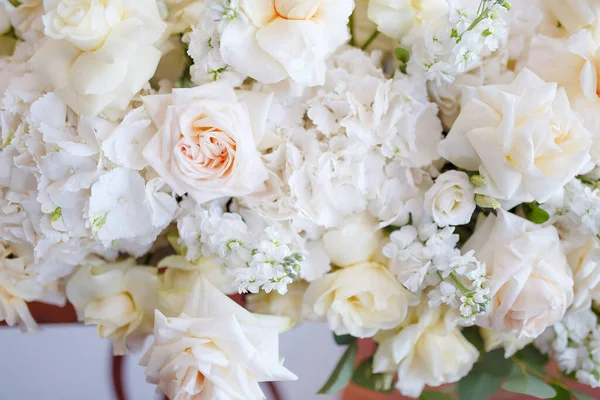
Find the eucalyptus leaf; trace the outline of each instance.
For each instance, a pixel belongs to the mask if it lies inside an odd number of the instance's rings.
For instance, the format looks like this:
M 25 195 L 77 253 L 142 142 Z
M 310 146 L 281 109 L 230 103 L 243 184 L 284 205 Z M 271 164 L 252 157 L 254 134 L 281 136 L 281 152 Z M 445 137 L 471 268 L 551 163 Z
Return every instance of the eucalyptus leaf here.
M 356 369 L 353 374 L 352 381 L 359 386 L 374 391 L 384 393 L 391 393 L 393 389 L 394 374 L 373 373 L 373 358 L 371 357 L 362 362 Z
M 572 390 L 573 395 L 574 395 L 577 400 L 597 400 L 592 397 L 582 392 L 576 390 Z
M 572 396 L 571 392 L 564 387 L 559 385 L 553 384 L 552 383 L 552 387 L 556 392 L 556 396 L 551 399 L 554 400 L 571 400 Z
M 502 377 L 491 375 L 486 373 L 478 372 L 473 372 L 458 382 L 458 395 L 460 400 L 473 400 L 471 399 L 485 400 L 494 395 L 499 390 L 502 383 Z
M 419 398 L 419 400 L 454 400 L 454 397 L 445 393 L 437 391 L 425 391 L 427 392 L 423 392 Z
M 357 340 L 356 339 L 356 338 L 350 335 L 338 335 L 334 334 L 334 339 L 336 344 L 341 346 L 342 345 L 348 345 Z
M 358 345 L 356 339 L 350 343 L 350 344 L 338 363 L 330 377 L 324 385 L 318 392 L 320 394 L 334 394 L 345 388 L 351 380 L 354 372 L 354 363 L 356 358 Z
M 530 375 L 511 378 L 504 382 L 501 386 L 504 389 L 511 392 L 525 394 L 542 399 L 550 399 L 556 396 L 557 394 L 553 387 L 537 377 Z
M 482 372 L 490 374 L 495 376 L 506 377 L 511 370 L 513 366 L 513 362 L 511 360 L 504 357 L 504 351 L 499 349 L 489 352 L 482 352 L 480 360 L 476 363 L 473 369 L 474 372 Z

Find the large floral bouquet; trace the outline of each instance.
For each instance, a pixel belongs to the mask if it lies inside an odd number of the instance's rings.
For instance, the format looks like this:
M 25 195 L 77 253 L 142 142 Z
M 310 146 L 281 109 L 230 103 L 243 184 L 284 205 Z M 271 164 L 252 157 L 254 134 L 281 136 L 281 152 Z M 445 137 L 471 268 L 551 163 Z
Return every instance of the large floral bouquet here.
M 600 328 L 596 303 L 600 296 L 600 0 L 348 0 L 0 0 L 0 319 L 29 331 L 39 329 L 26 303 L 73 304 L 82 323 L 96 325 L 99 336 L 113 341 L 115 354 L 125 354 L 153 334 L 153 344 L 143 358 L 148 380 L 170 399 L 262 399 L 259 382 L 296 379 L 283 365 L 278 350 L 278 334 L 305 320 L 327 322 L 338 343 L 349 347 L 320 392 L 331 394 L 352 381 L 373 390 L 429 399 L 483 399 L 500 389 L 547 398 L 570 398 L 569 379 L 600 387 Z M 376 353 L 355 368 L 357 338 L 374 338 Z M 562 375 L 547 375 L 543 367 L 551 357 Z M 243 307 L 227 296 L 244 292 Z

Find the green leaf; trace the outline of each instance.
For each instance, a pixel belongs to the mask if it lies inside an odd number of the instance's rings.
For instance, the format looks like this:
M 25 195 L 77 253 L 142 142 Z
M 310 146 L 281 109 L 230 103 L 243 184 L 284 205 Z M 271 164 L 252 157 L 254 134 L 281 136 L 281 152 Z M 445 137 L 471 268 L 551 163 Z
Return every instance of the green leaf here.
M 595 400 L 594 398 L 582 392 L 576 390 L 572 390 L 573 395 L 578 399 L 576 400 Z
M 339 335 L 334 334 L 334 339 L 336 344 L 341 346 L 342 345 L 348 345 L 356 341 L 356 338 L 350 335 Z
M 332 374 L 325 384 L 318 392 L 318 394 L 334 394 L 345 388 L 351 380 L 354 370 L 354 363 L 356 358 L 358 345 L 355 339 L 348 347 L 335 368 Z
M 458 382 L 458 395 L 460 400 L 469 400 L 474 399 L 483 400 L 487 399 L 496 393 L 500 388 L 502 381 L 501 377 L 479 372 L 469 373 L 469 375 Z
M 480 334 L 478 327 L 472 326 L 473 327 L 464 328 L 462 331 L 463 336 L 481 352 L 480 359 L 483 355 L 484 351 L 484 345 L 483 340 Z
M 396 49 L 395 47 L 395 55 L 398 60 L 405 64 L 409 62 L 410 57 L 410 53 L 405 49 L 401 47 L 397 47 Z
M 560 385 L 552 384 L 552 388 L 556 391 L 556 396 L 551 399 L 553 400 L 571 400 L 572 396 L 570 391 Z
M 419 398 L 419 400 L 454 400 L 454 398 L 450 395 L 437 391 L 425 391 L 427 392 L 423 392 Z
M 539 207 L 539 203 L 535 202 L 528 203 L 523 203 L 523 210 L 527 219 L 532 222 L 539 224 L 541 224 L 549 220 L 550 216 L 546 211 Z
M 501 386 L 504 389 L 511 392 L 525 394 L 542 399 L 548 399 L 553 398 L 557 394 L 553 387 L 535 376 L 529 375 L 525 376 L 511 378 L 504 382 Z
M 535 347 L 530 345 L 519 351 L 514 356 L 529 367 L 534 369 L 544 374 L 545 374 L 544 368 L 550 359 L 545 355 L 541 354 Z
M 361 362 L 361 363 L 354 372 L 352 380 L 357 385 L 370 390 L 383 393 L 391 393 L 393 389 L 394 374 L 377 373 L 373 373 L 373 358 L 371 357 Z
M 497 376 L 503 377 L 507 376 L 513 366 L 513 362 L 509 359 L 504 359 L 504 351 L 500 349 L 491 352 L 481 353 L 481 358 L 479 362 L 474 365 L 473 372 L 482 372 Z

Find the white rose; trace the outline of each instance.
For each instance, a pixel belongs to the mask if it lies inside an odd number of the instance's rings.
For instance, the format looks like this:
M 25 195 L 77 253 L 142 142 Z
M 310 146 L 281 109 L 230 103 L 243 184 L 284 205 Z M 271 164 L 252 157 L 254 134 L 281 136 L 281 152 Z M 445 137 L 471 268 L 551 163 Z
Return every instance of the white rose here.
M 441 227 L 445 227 L 449 225 L 458 225 L 467 224 L 470 220 L 476 206 L 474 199 L 474 188 L 469 179 L 469 177 L 466 173 L 458 171 L 448 171 L 439 176 L 436 180 L 434 185 L 425 194 L 425 211 L 432 216 L 436 224 Z
M 38 326 L 28 309 L 27 302 L 38 301 L 61 306 L 65 305 L 65 296 L 59 289 L 57 280 L 43 279 L 43 275 L 37 271 L 44 270 L 47 274 L 49 266 L 34 264 L 33 259 L 33 248 L 20 245 L 10 245 L 0 240 L 0 322 L 4 322 L 10 326 L 19 325 L 23 331 L 32 332 L 39 330 Z
M 532 39 L 526 66 L 547 82 L 555 82 L 565 89 L 573 109 L 579 113 L 584 119 L 586 128 L 591 132 L 594 142 L 592 149 L 592 160 L 600 164 L 600 82 L 597 78 L 600 73 L 600 29 L 596 28 L 592 30 L 583 30 L 567 38 L 555 38 L 539 35 Z
M 264 83 L 276 83 L 289 77 L 298 84 L 308 86 L 323 85 L 326 68 L 325 59 L 349 39 L 347 26 L 348 20 L 353 8 L 353 0 L 268 0 L 259 2 L 246 0 L 240 2 L 240 9 L 233 12 L 234 16 L 225 23 L 221 31 L 220 50 L 223 60 L 237 71 Z M 223 14 L 222 19 L 228 18 Z
M 505 350 L 504 354 L 505 358 L 510 358 L 518 351 L 530 344 L 535 338 L 525 337 L 527 336 L 521 337 L 514 333 L 496 332 L 498 331 L 480 328 L 480 333 L 484 343 L 485 352 L 490 352 L 501 347 Z
M 440 143 L 439 150 L 442 156 L 460 168 L 472 171 L 478 170 L 488 184 L 476 189 L 477 193 L 516 203 L 535 200 L 543 203 L 580 172 L 590 158 L 590 132 L 584 128 L 580 117 L 571 110 L 565 90 L 557 87 L 556 83 L 547 83 L 525 68 L 510 85 L 490 85 L 473 88 L 471 95 L 466 97 L 459 116 L 447 137 Z
M 410 295 L 385 266 L 375 262 L 365 262 L 330 273 L 310 284 L 305 294 L 304 301 L 304 314 L 307 319 L 318 321 L 327 321 L 331 330 L 339 335 L 348 334 L 357 337 L 371 337 L 380 330 L 394 328 L 405 319 Z
M 171 95 L 158 95 L 144 97 L 144 103 L 159 130 L 143 151 L 143 155 L 156 172 L 180 195 L 187 193 L 200 204 L 222 197 L 243 196 L 263 190 L 268 174 L 257 147 L 265 133 L 266 116 L 272 97 L 256 93 L 236 93 L 230 85 L 224 82 L 216 82 L 189 89 L 175 89 Z
M 399 40 L 408 32 L 413 25 L 420 23 L 424 20 L 430 19 L 443 13 L 448 10 L 448 4 L 442 0 L 369 0 L 368 17 L 376 24 L 379 31 L 389 37 Z
M 271 315 L 276 315 L 289 317 L 296 324 L 302 322 L 302 307 L 304 295 L 309 283 L 302 281 L 296 281 L 287 286 L 288 291 L 283 296 L 274 290 L 268 293 L 264 291 L 260 291 L 256 294 L 249 294 L 245 297 L 248 309 L 256 313 Z
M 206 280 L 198 278 L 181 315 L 176 318 L 168 318 L 156 310 L 154 342 L 142 360 L 148 382 L 158 384 L 158 391 L 173 400 L 212 399 L 237 399 L 258 400 L 265 399 L 258 382 L 298 379 L 295 375 L 282 366 L 278 348 L 278 334 L 290 326 L 289 319 L 282 317 L 262 316 L 251 314 L 219 291 Z
M 595 237 L 590 237 L 584 245 L 573 250 L 567 254 L 567 259 L 573 271 L 574 287 L 574 300 L 571 309 L 576 310 L 589 309 L 592 300 L 597 302 L 600 301 L 600 239 Z
M 155 71 L 162 53 L 156 46 L 166 28 L 160 17 L 155 0 L 111 0 L 107 1 L 91 0 L 72 1 L 68 0 L 44 0 L 45 13 L 43 19 L 47 37 L 32 59 L 32 66 L 35 72 L 46 79 L 54 88 L 63 101 L 79 114 L 94 115 L 104 112 L 118 113 L 124 110 L 133 98 L 151 78 Z
M 166 268 L 166 271 L 161 276 L 161 288 L 158 299 L 159 305 L 159 310 L 168 317 L 180 315 L 191 290 L 195 282 L 199 276 L 207 280 L 222 292 L 226 294 L 234 294 L 238 292 L 234 277 L 227 273 L 226 267 L 217 258 L 205 257 L 201 257 L 191 262 L 187 260 L 184 256 L 173 255 L 163 258 L 158 264 L 158 268 Z
M 347 218 L 340 228 L 328 230 L 322 237 L 323 244 L 328 255 L 332 263 L 337 266 L 343 267 L 371 260 L 372 256 L 381 248 L 382 233 L 379 229 L 378 224 L 379 221 L 372 217 L 367 213 L 363 213 Z
M 490 215 L 475 231 L 473 235 L 465 245 L 463 251 L 474 250 L 476 258 L 486 264 L 489 277 L 489 284 L 491 303 L 487 314 L 478 318 L 477 323 L 481 327 L 507 333 L 513 333 L 520 337 L 537 337 L 548 327 L 559 321 L 573 300 L 573 282 L 569 266 L 556 230 L 553 226 L 542 227 L 510 213 L 500 210 L 498 216 Z
M 154 267 L 138 266 L 133 258 L 121 262 L 109 263 L 94 262 L 90 265 L 81 266 L 68 281 L 66 287 L 67 298 L 77 311 L 78 318 L 86 324 L 96 324 L 99 337 L 113 340 L 113 352 L 117 355 L 127 353 L 127 345 L 131 345 L 134 339 L 133 345 L 139 345 L 139 341 L 152 332 L 153 314 L 156 307 L 156 297 L 159 286 L 158 270 Z
M 374 356 L 373 369 L 374 373 L 397 373 L 398 377 L 396 387 L 404 396 L 419 397 L 425 386 L 437 387 L 443 384 L 456 382 L 468 374 L 479 357 L 479 352 L 461 333 L 455 326 L 448 326 L 442 313 L 443 307 L 428 308 L 426 302 L 422 302 L 421 306 L 413 310 L 399 331 L 384 332 L 376 339 L 380 344 Z

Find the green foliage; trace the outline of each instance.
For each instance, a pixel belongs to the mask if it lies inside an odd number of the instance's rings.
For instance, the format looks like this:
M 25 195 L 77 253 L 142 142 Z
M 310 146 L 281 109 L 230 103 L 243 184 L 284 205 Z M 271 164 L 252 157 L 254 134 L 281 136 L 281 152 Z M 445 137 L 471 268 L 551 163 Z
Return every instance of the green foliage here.
M 570 391 L 564 387 L 556 384 L 551 384 L 552 388 L 556 391 L 556 396 L 551 399 L 553 400 L 571 400 L 572 396 Z
M 577 400 L 595 400 L 594 398 L 586 394 L 576 390 L 571 391 Z
M 394 52 L 395 56 L 400 62 L 401 64 L 399 68 L 405 75 L 407 72 L 407 65 L 410 58 L 410 53 L 405 49 L 401 47 L 397 47 Z
M 491 352 L 482 353 L 480 360 L 475 365 L 472 372 L 479 372 L 500 377 L 504 377 L 508 375 L 513 366 L 513 362 L 509 359 L 505 359 L 503 350 L 498 349 Z
M 356 341 L 356 338 L 350 335 L 339 335 L 333 334 L 335 342 L 338 345 L 348 345 Z
M 351 380 L 354 372 L 354 363 L 356 359 L 358 345 L 356 340 L 353 340 L 350 344 L 338 363 L 330 377 L 324 385 L 318 392 L 320 394 L 334 394 L 345 388 Z
M 371 357 L 361 362 L 361 363 L 354 372 L 352 380 L 357 385 L 370 390 L 383 393 L 392 393 L 393 390 L 394 374 L 373 373 L 373 358 Z
M 454 400 L 454 397 L 451 396 L 442 392 L 436 391 L 424 391 L 419 398 L 419 400 Z
M 556 396 L 557 394 L 553 387 L 539 378 L 529 374 L 527 375 L 523 374 L 522 376 L 509 378 L 500 386 L 506 390 L 515 393 L 525 394 L 542 399 L 550 399 Z
M 473 399 L 486 400 L 498 391 L 502 383 L 502 379 L 501 377 L 481 372 L 474 372 L 476 373 L 471 373 L 466 377 L 459 381 L 458 386 L 458 391 L 459 399 Z
M 539 203 L 535 202 L 528 203 L 523 203 L 522 205 L 525 216 L 529 221 L 539 224 L 541 224 L 549 220 L 550 216 L 546 211 L 539 207 Z

